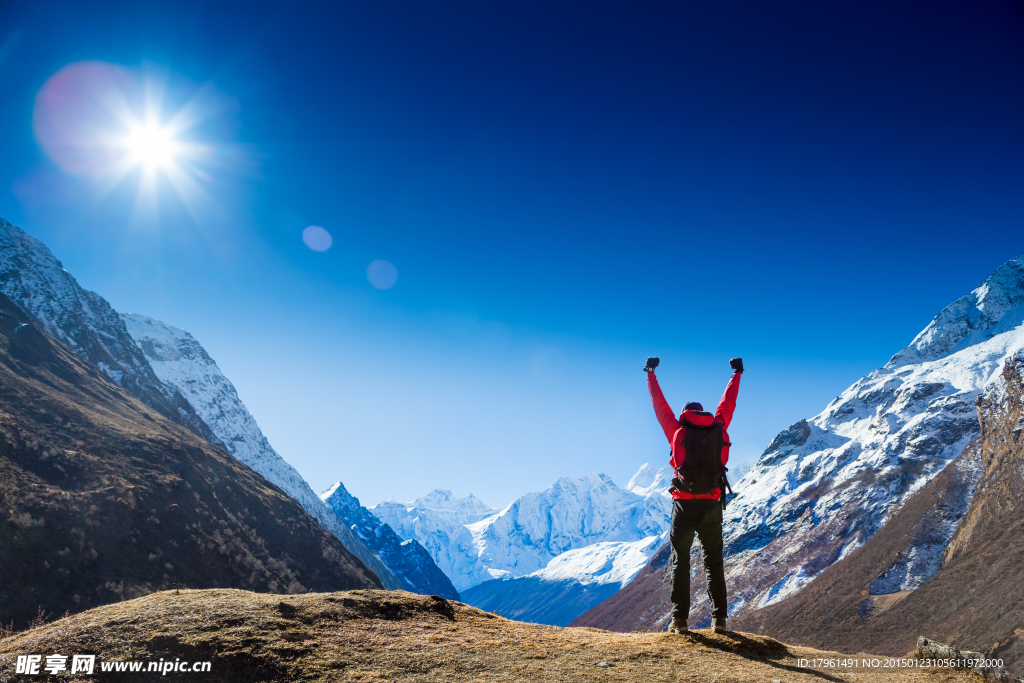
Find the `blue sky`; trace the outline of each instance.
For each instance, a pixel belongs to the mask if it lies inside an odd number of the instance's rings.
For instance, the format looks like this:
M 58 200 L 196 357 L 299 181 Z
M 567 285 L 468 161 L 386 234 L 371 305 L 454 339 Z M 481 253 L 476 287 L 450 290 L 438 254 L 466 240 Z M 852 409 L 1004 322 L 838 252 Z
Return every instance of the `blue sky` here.
M 339 478 L 368 505 L 393 496 L 405 501 L 439 486 L 501 506 L 562 476 L 603 470 L 623 485 L 641 463 L 665 460 L 667 448 L 649 405 L 641 366 L 649 353 L 662 357 L 661 382 L 674 409 L 691 399 L 714 405 L 728 380 L 728 358 L 742 354 L 747 365 L 732 433 L 735 460 L 750 463 L 780 429 L 815 413 L 857 378 L 882 365 L 941 310 L 1024 249 L 1024 8 L 1015 2 L 714 3 L 352 2 L 330 3 L 40 2 L 0 4 L 0 215 L 44 241 L 85 287 L 101 293 L 117 310 L 147 314 L 190 331 L 220 364 L 274 445 L 319 492 Z M 210 152 L 188 170 L 197 190 L 180 196 L 159 172 L 151 192 L 137 170 L 115 184 L 65 168 L 48 152 L 32 119 L 43 85 L 63 68 L 89 59 L 121 70 L 130 83 L 160 85 L 165 119 L 191 100 L 203 117 L 185 136 Z M 379 290 L 366 278 L 369 263 L 393 263 L 398 280 Z M 301 236 L 309 225 L 323 226 L 333 239 L 327 252 L 308 249 Z

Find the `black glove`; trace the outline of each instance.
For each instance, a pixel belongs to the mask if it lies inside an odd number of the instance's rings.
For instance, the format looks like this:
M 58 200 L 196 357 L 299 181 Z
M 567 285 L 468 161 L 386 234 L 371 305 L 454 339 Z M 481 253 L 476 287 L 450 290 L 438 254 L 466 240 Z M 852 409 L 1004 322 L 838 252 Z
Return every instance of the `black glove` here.
M 730 367 L 735 371 L 743 374 L 744 370 L 742 358 L 734 358 L 730 360 Z
M 653 371 L 659 364 L 660 360 L 656 357 L 648 357 L 645 365 L 644 371 L 649 373 Z

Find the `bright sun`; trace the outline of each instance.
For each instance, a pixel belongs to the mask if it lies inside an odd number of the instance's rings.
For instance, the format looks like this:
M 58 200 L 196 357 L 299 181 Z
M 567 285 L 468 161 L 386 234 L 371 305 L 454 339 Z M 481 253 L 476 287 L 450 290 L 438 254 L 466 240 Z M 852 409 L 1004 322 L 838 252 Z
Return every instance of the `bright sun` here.
M 232 111 L 234 101 L 207 84 L 196 89 L 182 81 L 172 88 L 162 74 L 132 71 L 116 65 L 93 61 L 70 63 L 48 79 L 39 92 L 33 112 L 33 131 L 48 154 L 66 173 L 93 178 L 99 191 L 109 193 L 126 181 L 137 184 L 136 209 L 155 209 L 163 203 L 156 200 L 176 195 L 194 218 L 203 210 L 214 209 L 218 202 L 206 187 L 215 179 L 209 174 L 231 172 L 237 163 L 246 163 L 246 154 L 229 143 L 203 138 L 213 128 L 206 121 L 221 121 L 222 112 Z
M 138 126 L 130 134 L 127 141 L 127 145 L 132 161 L 136 165 L 141 165 L 149 169 L 166 168 L 174 164 L 178 151 L 178 147 L 169 131 L 154 125 Z

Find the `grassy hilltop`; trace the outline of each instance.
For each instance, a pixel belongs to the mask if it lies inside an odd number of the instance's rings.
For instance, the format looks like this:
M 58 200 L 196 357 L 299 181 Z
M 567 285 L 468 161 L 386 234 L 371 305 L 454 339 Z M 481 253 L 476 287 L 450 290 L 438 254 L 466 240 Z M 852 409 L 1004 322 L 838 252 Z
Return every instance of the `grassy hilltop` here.
M 948 683 L 973 680 L 965 673 L 927 670 L 801 669 L 796 660 L 838 656 L 806 648 L 789 647 L 767 637 L 738 633 L 693 632 L 691 636 L 646 633 L 622 634 L 587 628 L 564 628 L 511 621 L 456 602 L 408 593 L 370 590 L 298 595 L 262 594 L 233 589 L 165 591 L 83 612 L 0 640 L 0 682 L 16 680 L 14 664 L 17 654 L 97 654 L 97 662 L 116 660 L 146 661 L 171 660 L 211 661 L 210 673 L 128 674 L 102 673 L 63 680 L 166 680 L 259 682 L 264 681 L 665 681 L 681 682 L 864 681 Z

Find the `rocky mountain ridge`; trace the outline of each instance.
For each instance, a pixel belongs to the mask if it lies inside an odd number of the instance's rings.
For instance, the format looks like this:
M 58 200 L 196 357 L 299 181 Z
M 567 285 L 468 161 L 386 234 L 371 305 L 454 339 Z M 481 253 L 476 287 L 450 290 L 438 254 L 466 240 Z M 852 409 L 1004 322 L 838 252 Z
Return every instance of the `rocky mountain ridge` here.
M 440 569 L 423 546 L 415 540 L 402 540 L 389 525 L 382 522 L 360 504 L 359 500 L 350 494 L 340 481 L 319 495 L 325 504 L 372 550 L 380 556 L 382 560 L 400 581 L 402 589 L 421 594 L 436 595 L 447 599 L 460 600 L 460 595 L 449 579 Z
M 0 217 L 0 290 L 49 333 L 66 344 L 95 365 L 129 394 L 212 443 L 219 440 L 186 400 L 159 380 L 109 304 L 97 294 L 83 289 L 43 243 Z
M 910 646 L 913 632 L 1004 660 L 1011 671 L 1024 674 L 1024 585 L 1019 579 L 1019 568 L 1024 565 L 1024 396 L 1024 355 L 1022 351 L 1006 361 L 1000 381 L 987 388 L 976 401 L 980 435 L 951 466 L 915 494 L 867 544 L 823 573 L 804 590 L 779 603 L 740 617 L 735 623 L 738 628 L 775 633 L 792 642 L 823 645 L 840 641 L 853 647 L 894 654 Z M 921 554 L 929 558 L 929 579 L 920 582 L 910 567 Z
M 907 349 L 842 393 L 822 413 L 779 434 L 749 473 L 736 484 L 737 495 L 727 511 L 725 544 L 732 584 L 730 612 L 736 614 L 776 602 L 805 585 L 827 567 L 867 542 L 908 498 L 952 462 L 980 432 L 973 402 L 984 390 L 1000 380 L 1005 361 L 1024 348 L 1022 257 L 1007 262 L 970 294 L 944 309 Z M 927 579 L 939 566 L 924 547 L 899 582 L 904 589 Z
M 385 588 L 396 589 L 405 587 L 376 552 L 370 549 L 313 491 L 303 477 L 272 448 L 256 422 L 240 399 L 235 388 L 202 346 L 186 331 L 140 314 L 119 314 L 124 326 L 161 382 L 185 398 L 229 452 L 271 482 L 283 489 L 379 576 Z

